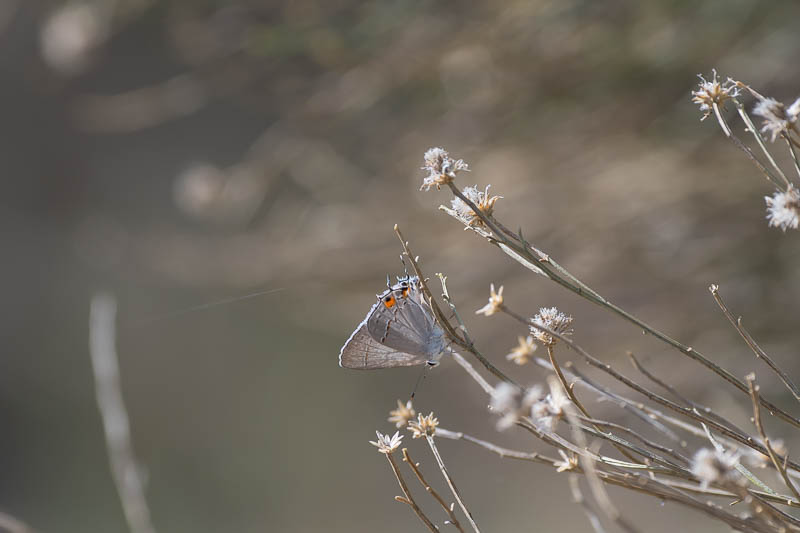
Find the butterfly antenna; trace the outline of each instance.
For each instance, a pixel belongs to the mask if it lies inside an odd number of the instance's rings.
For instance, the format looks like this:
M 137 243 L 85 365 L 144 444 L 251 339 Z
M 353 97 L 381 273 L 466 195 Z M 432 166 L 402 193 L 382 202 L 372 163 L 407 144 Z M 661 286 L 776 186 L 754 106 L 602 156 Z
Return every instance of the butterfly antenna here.
M 406 279 L 410 278 L 409 277 L 409 275 L 407 265 L 403 254 L 401 254 L 400 257 L 401 263 L 402 263 L 405 276 Z
M 430 366 L 426 364 L 423 368 L 415 384 L 410 397 L 410 402 L 414 400 L 416 393 L 421 383 L 427 375 L 427 371 Z

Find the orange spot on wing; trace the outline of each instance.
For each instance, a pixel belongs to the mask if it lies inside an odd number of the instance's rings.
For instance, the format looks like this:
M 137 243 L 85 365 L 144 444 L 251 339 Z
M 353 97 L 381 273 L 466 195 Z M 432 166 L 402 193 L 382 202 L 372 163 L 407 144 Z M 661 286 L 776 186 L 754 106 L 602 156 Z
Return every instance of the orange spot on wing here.
M 396 303 L 395 297 L 391 295 L 387 295 L 383 300 L 383 302 L 386 308 L 392 308 Z

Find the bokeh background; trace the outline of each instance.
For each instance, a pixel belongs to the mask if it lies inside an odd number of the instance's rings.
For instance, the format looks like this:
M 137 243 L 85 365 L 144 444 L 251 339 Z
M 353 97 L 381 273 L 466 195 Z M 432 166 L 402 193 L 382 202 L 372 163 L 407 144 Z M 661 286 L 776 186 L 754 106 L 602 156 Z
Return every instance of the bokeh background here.
M 505 285 L 507 304 L 524 314 L 552 304 L 575 316 L 575 338 L 597 355 L 634 375 L 623 354 L 630 349 L 684 393 L 718 408 L 748 429 L 748 400 L 690 361 L 617 319 L 521 268 L 436 209 L 449 195 L 419 192 L 423 152 L 441 145 L 470 164 L 473 172 L 458 176 L 462 185 L 493 185 L 499 217 L 611 300 L 732 369 L 739 377 L 754 369 L 769 399 L 796 412 L 796 405 L 729 327 L 706 290 L 714 282 L 764 347 L 792 373 L 798 372 L 798 235 L 768 228 L 763 217 L 768 184 L 689 100 L 698 73 L 716 68 L 788 103 L 800 94 L 800 6 L 794 1 L 629 1 L 543 0 L 500 2 L 378 1 L 3 0 L 0 4 L 0 161 L 2 165 L 3 302 L 0 386 L 0 507 L 43 532 L 111 532 L 127 530 L 107 462 L 88 354 L 88 304 L 96 290 L 111 291 L 119 300 L 118 346 L 124 393 L 154 521 L 160 532 L 355 531 L 419 531 L 415 516 L 391 498 L 399 491 L 385 461 L 367 441 L 392 427 L 385 419 L 397 398 L 407 398 L 419 373 L 415 368 L 363 373 L 337 368 L 337 351 L 385 285 L 385 275 L 402 273 L 393 225 L 399 223 L 429 275 L 443 272 L 481 350 L 524 383 L 543 381 L 536 367 L 512 368 L 504 359 L 521 329 L 501 316 L 486 318 L 471 314 L 487 300 L 489 282 Z M 485 531 L 590 531 L 585 517 L 570 501 L 567 479 L 541 466 L 503 460 L 462 442 L 439 444 L 468 504 Z M 446 358 L 418 391 L 417 408 L 437 413 L 442 425 L 519 449 L 545 449 L 517 432 L 497 433 L 480 389 Z M 611 495 L 626 515 L 649 531 L 726 530 L 690 511 L 612 490 Z M 406 439 L 431 480 L 443 489 L 427 449 Z M 279 292 L 198 310 L 204 304 L 280 287 Z M 599 416 L 625 421 L 612 405 L 590 404 Z M 770 426 L 776 435 L 789 437 L 786 426 Z

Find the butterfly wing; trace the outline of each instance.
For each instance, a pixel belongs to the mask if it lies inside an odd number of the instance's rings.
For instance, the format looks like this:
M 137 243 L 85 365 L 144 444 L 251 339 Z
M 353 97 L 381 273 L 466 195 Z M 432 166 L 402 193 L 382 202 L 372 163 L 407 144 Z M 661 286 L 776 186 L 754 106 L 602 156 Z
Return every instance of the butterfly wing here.
M 426 356 L 417 355 L 401 352 L 379 343 L 371 337 L 367 329 L 366 319 L 356 330 L 341 349 L 339 357 L 340 367 L 366 370 L 420 365 L 426 363 L 428 359 Z
M 368 317 L 366 323 L 368 332 L 375 341 L 390 348 L 407 353 L 425 357 L 428 360 L 434 360 L 439 354 L 443 348 L 443 332 L 435 322 L 431 313 L 412 296 L 401 299 L 397 299 L 395 304 L 390 307 L 385 306 L 381 300 Z

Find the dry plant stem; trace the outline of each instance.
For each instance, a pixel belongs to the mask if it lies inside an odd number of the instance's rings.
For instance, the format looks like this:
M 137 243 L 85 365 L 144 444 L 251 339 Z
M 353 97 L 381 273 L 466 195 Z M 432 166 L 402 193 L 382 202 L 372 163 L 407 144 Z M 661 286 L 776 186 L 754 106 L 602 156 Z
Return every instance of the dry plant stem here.
M 396 224 L 394 228 L 396 234 L 400 240 L 404 250 L 404 255 L 409 259 L 416 274 L 419 278 L 422 289 L 433 311 L 438 323 L 441 325 L 452 342 L 473 354 L 489 371 L 501 380 L 514 384 L 513 380 L 508 377 L 498 369 L 476 349 L 472 343 L 466 340 L 457 334 L 438 306 L 427 286 L 424 275 L 421 271 L 414 256 L 411 251 L 408 241 L 406 241 Z
M 641 365 L 633 353 L 629 351 L 625 353 L 631 361 L 634 368 L 657 385 L 661 387 L 669 392 L 686 406 L 694 406 L 691 401 L 690 401 L 682 395 L 673 387 L 651 373 Z
M 451 350 L 450 352 L 455 361 L 477 382 L 488 395 L 491 395 L 494 391 L 494 387 L 487 382 L 474 368 L 466 359 L 457 352 Z
M 120 498 L 127 523 L 132 533 L 156 533 L 144 494 L 144 487 L 134 455 L 130 437 L 130 426 L 121 391 L 116 346 L 115 320 L 117 307 L 115 299 L 110 294 L 97 294 L 92 298 L 90 310 L 89 336 L 90 354 L 96 389 L 96 398 L 103 425 L 113 478 Z
M 592 527 L 596 533 L 606 533 L 599 518 L 593 509 L 585 500 L 579 486 L 579 480 L 577 475 L 571 475 L 568 479 L 573 499 L 574 502 L 580 505 L 583 509 Z
M 752 133 L 762 151 L 769 161 L 772 166 L 781 178 L 785 185 L 784 190 L 788 189 L 790 183 L 783 172 L 767 149 L 763 139 L 760 134 L 758 128 L 753 123 L 743 106 L 738 101 L 733 99 L 739 113 L 746 125 L 748 130 Z
M 451 299 L 449 293 L 446 283 L 447 277 L 441 273 L 437 273 L 436 275 L 440 280 L 442 287 L 442 296 L 443 298 L 450 308 L 459 324 L 459 329 L 463 332 L 464 338 L 470 345 L 474 344 L 470 336 L 467 328 L 460 316 L 454 303 Z
M 581 454 L 578 459 L 586 474 L 587 481 L 598 506 L 606 515 L 611 521 L 630 533 L 634 533 L 638 530 L 630 524 L 623 518 L 621 514 L 612 503 L 598 475 L 597 469 L 594 460 L 585 455 Z M 564 411 L 572 426 L 574 441 L 582 448 L 588 450 L 589 447 L 584 434 L 578 430 L 579 421 L 572 405 L 566 405 Z M 548 379 L 551 388 L 553 379 L 551 375 Z
M 741 318 L 735 319 L 725 304 L 719 292 L 718 286 L 712 284 L 711 289 L 711 294 L 727 319 L 736 330 L 754 353 L 756 357 L 764 360 L 767 364 L 778 376 L 797 401 L 800 401 L 800 391 L 792 381 L 788 374 L 778 367 L 776 363 L 768 356 L 752 338 L 742 325 Z
M 750 394 L 752 399 L 755 425 L 768 452 L 769 457 L 775 467 L 781 475 L 787 487 L 792 493 L 795 499 L 800 501 L 800 493 L 789 477 L 786 468 L 785 462 L 781 462 L 777 456 L 766 434 L 761 418 L 760 407 L 758 401 L 759 391 L 759 387 L 755 384 L 753 379 L 749 375 L 748 380 L 748 384 L 750 388 Z M 787 454 L 786 459 L 789 459 Z
M 601 471 L 597 474 L 604 482 L 647 494 L 666 500 L 673 501 L 702 512 L 731 526 L 738 531 L 765 533 L 775 533 L 774 528 L 768 528 L 759 523 L 754 523 L 750 520 L 740 518 L 725 511 L 718 506 L 713 504 L 709 501 L 701 501 L 675 489 L 678 485 L 674 483 L 670 483 L 657 479 L 652 479 L 640 476 L 634 481 L 625 476 Z M 704 494 L 706 491 L 698 491 Z
M 434 525 L 430 519 L 426 516 L 413 499 L 404 479 L 401 474 L 392 453 L 384 453 L 387 459 L 405 497 L 395 497 L 396 500 L 409 505 L 421 521 L 427 526 L 430 531 L 435 532 L 439 531 L 438 527 Z
M 795 151 L 795 145 L 797 142 L 789 136 L 786 132 L 782 132 L 782 136 L 786 143 L 792 159 L 794 167 L 799 177 L 800 177 L 800 162 L 797 155 Z
M 627 352 L 628 357 L 630 358 L 635 369 L 641 373 L 646 377 L 669 392 L 678 399 L 686 406 L 692 407 L 696 411 L 701 412 L 717 421 L 719 423 L 726 426 L 733 431 L 745 434 L 745 432 L 727 420 L 713 412 L 710 408 L 697 403 L 680 394 L 675 388 L 657 377 L 643 366 L 636 358 L 632 352 Z
M 573 385 L 569 384 L 562 370 L 555 357 L 553 344 L 546 345 L 546 347 L 551 365 L 565 393 L 575 406 L 579 409 L 586 419 L 591 420 L 591 416 L 585 407 L 584 407 L 575 394 Z M 600 437 L 611 441 L 615 448 L 625 457 L 631 461 L 641 463 L 629 450 L 633 452 L 663 463 L 670 467 L 676 466 L 657 458 L 653 457 L 640 449 L 633 447 L 630 443 L 622 442 L 617 436 L 610 433 L 603 432 L 600 427 L 594 426 Z M 531 326 L 532 322 L 522 317 L 509 309 L 505 305 L 501 305 L 500 309 L 505 313 L 526 325 Z
M 453 440 L 463 440 L 471 443 L 497 454 L 502 458 L 511 458 L 555 466 L 558 460 L 533 452 L 522 452 L 501 447 L 495 444 L 469 435 L 462 432 L 457 432 L 448 430 L 441 428 L 436 428 L 436 434 L 437 436 Z
M 471 513 L 465 505 L 455 484 L 448 472 L 442 458 L 434 441 L 434 437 L 430 435 L 426 435 L 426 439 L 444 477 L 454 497 L 467 518 L 472 528 L 477 533 L 481 533 Z
M 553 345 L 547 345 L 546 347 L 551 365 L 565 393 L 573 403 L 581 412 L 586 418 L 591 418 L 591 416 L 575 395 L 573 388 L 567 381 L 562 371 L 555 358 Z
M 637 476 L 631 473 L 614 473 L 603 471 L 598 471 L 598 475 L 603 482 L 645 493 L 657 497 L 673 501 L 691 507 L 744 531 L 765 531 L 757 529 L 749 529 L 749 523 L 727 513 L 719 508 L 692 498 L 679 491 L 690 491 L 709 496 L 717 496 L 731 498 L 737 497 L 729 492 L 713 488 L 702 488 L 698 485 L 684 482 Z M 509 450 L 465 434 L 437 428 L 437 434 L 442 437 L 457 440 L 465 440 L 496 454 L 503 458 L 509 458 L 547 464 L 555 468 L 561 462 L 535 453 L 528 453 Z M 768 494 L 763 494 L 752 491 L 764 499 L 786 504 L 785 500 L 777 498 Z M 578 474 L 584 472 L 579 466 L 571 471 Z M 798 506 L 798 502 L 791 502 Z
M 648 439 L 631 429 L 616 423 L 595 419 L 581 419 L 584 421 L 596 426 L 612 428 L 618 431 L 628 434 L 646 446 L 666 454 L 683 463 L 683 467 L 689 464 L 689 459 L 670 448 Z
M 9 533 L 34 533 L 34 530 L 22 521 L 6 513 L 0 512 L 0 530 Z
M 681 406 L 642 387 L 619 373 L 608 364 L 602 362 L 589 354 L 582 348 L 563 335 L 542 326 L 537 327 L 567 344 L 590 365 L 601 370 L 632 389 L 642 394 L 651 400 L 687 417 L 706 424 L 727 437 L 761 453 L 767 456 L 767 450 L 755 441 L 752 437 L 738 433 L 724 426 L 692 409 Z M 800 464 L 793 462 L 787 462 L 794 469 L 800 471 Z
M 728 125 L 722 116 L 718 105 L 716 102 L 712 102 L 712 108 L 718 123 L 726 136 L 727 137 L 731 137 L 732 133 Z
M 570 274 L 548 256 L 533 247 L 516 235 L 501 233 L 495 221 L 484 213 L 451 182 L 449 186 L 452 192 L 473 210 L 476 215 L 494 232 L 489 241 L 495 244 L 501 242 L 528 262 L 536 263 L 538 267 L 548 278 L 584 298 L 611 311 L 641 328 L 663 342 L 673 347 L 682 353 L 711 370 L 747 395 L 748 391 L 746 384 L 731 373 L 710 360 L 693 348 L 684 345 L 608 301 L 582 282 Z M 760 398 L 761 405 L 780 418 L 800 429 L 800 420 L 794 417 L 763 398 Z
M 452 507 L 447 505 L 447 504 L 430 484 L 426 481 L 419 468 L 419 465 L 413 461 L 406 448 L 402 448 L 403 461 L 407 463 L 427 492 L 440 504 L 447 514 L 449 518 L 449 523 L 458 529 L 462 533 L 464 532 L 453 511 Z
M 548 344 L 546 347 L 552 367 L 565 393 L 572 402 L 588 420 L 592 417 L 579 400 L 575 394 L 572 386 L 567 381 L 562 371 L 555 358 L 554 349 L 554 345 Z M 631 461 L 636 462 L 640 462 L 634 455 L 628 452 L 625 447 L 612 440 L 612 443 L 622 455 Z M 508 312 L 504 305 L 500 307 L 505 311 Z M 595 429 L 602 433 L 599 427 Z
M 577 369 L 573 363 L 569 361 L 565 364 L 570 374 L 579 380 L 575 382 L 581 384 L 592 391 L 622 408 L 628 410 L 637 417 L 674 442 L 680 443 L 682 438 L 659 420 L 663 421 L 697 436 L 703 437 L 702 432 L 695 427 L 684 422 L 667 416 L 662 413 L 647 406 L 639 401 L 634 401 L 629 398 L 622 396 L 595 382 Z M 537 362 L 544 363 L 543 359 L 537 357 Z
M 737 461 L 734 467 L 741 475 L 754 485 L 768 493 L 777 496 L 779 494 L 773 490 L 745 467 L 741 462 Z M 714 436 L 706 424 L 701 423 L 707 438 L 719 454 L 725 454 L 726 452 L 724 447 Z M 734 488 L 740 492 L 741 499 L 745 499 L 746 494 L 742 491 L 741 487 L 734 485 Z
M 578 424 L 580 425 L 573 427 L 595 437 L 609 441 L 620 449 L 628 450 L 664 467 L 659 469 L 642 462 L 641 460 L 631 459 L 635 462 L 625 465 L 630 468 L 635 467 L 639 469 L 644 469 L 666 473 L 690 479 L 694 479 L 688 470 L 684 467 L 667 460 L 647 450 L 640 448 L 612 433 Z M 599 461 L 609 464 L 620 464 L 620 461 L 600 456 Z
M 609 398 L 623 407 L 629 406 L 642 412 L 646 417 L 651 418 L 653 422 L 660 420 L 673 427 L 678 428 L 694 436 L 702 438 L 705 437 L 704 431 L 695 426 L 650 407 L 641 402 L 632 400 L 614 393 L 594 382 L 572 365 L 569 367 L 571 372 L 580 379 L 582 383 L 594 390 Z M 678 442 L 685 447 L 685 444 L 678 435 L 665 426 L 663 426 L 666 431 L 660 430 L 661 432 L 670 437 L 673 441 Z
M 759 496 L 753 495 L 754 498 L 758 500 L 761 504 L 766 506 L 770 508 L 772 512 L 780 516 L 784 521 L 789 522 L 789 526 L 796 531 L 800 531 L 800 520 L 785 512 Z
M 696 509 L 740 529 L 749 525 L 747 522 L 727 514 L 718 507 L 701 502 L 675 490 L 693 492 L 707 496 L 712 496 L 730 498 L 736 498 L 736 495 L 728 491 L 712 488 L 701 488 L 698 484 L 658 478 L 638 478 L 633 474 L 616 474 L 598 470 L 598 475 L 604 482 L 645 493 L 660 498 L 668 499 Z M 539 454 L 521 452 L 507 449 L 462 433 L 437 428 L 437 435 L 454 440 L 465 440 L 496 454 L 503 458 L 509 458 L 547 464 L 556 468 L 559 461 Z M 787 504 L 798 507 L 800 503 L 792 501 L 788 502 L 784 499 L 756 491 L 751 491 L 751 493 L 766 501 Z M 573 472 L 582 474 L 582 469 L 576 468 Z

